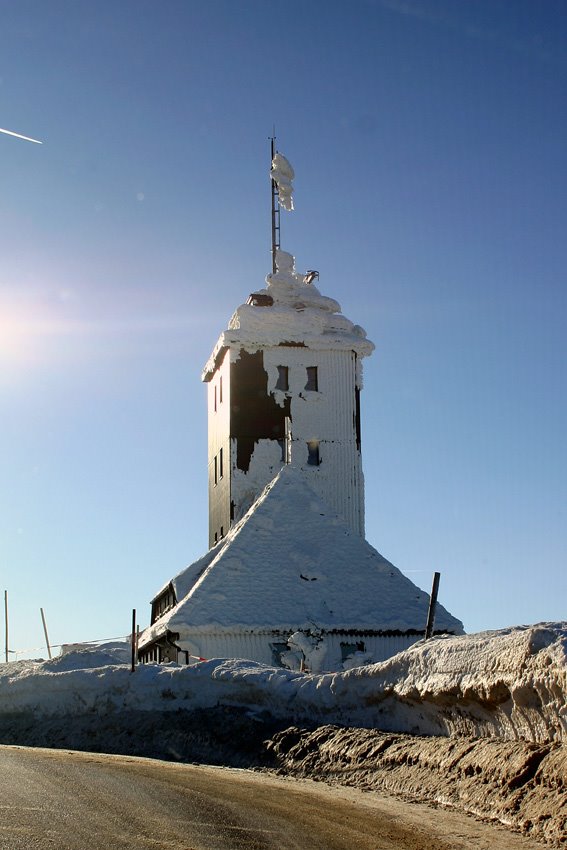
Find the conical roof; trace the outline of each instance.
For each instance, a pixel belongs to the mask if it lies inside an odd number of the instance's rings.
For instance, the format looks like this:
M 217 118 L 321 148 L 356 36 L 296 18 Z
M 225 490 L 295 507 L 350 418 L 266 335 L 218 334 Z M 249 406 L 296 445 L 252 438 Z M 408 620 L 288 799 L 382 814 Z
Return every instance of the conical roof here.
M 308 482 L 309 473 L 286 465 L 266 488 L 242 520 L 233 527 L 221 544 L 174 579 L 172 584 L 180 590 L 187 586 L 186 576 L 195 576 L 195 582 L 173 609 L 144 634 L 144 644 L 153 639 L 166 628 L 188 638 L 191 634 L 245 631 L 289 631 L 299 629 L 397 631 L 424 630 L 430 596 L 415 585 L 366 541 L 356 534 L 315 494 Z M 462 624 L 438 604 L 434 630 L 463 633 Z

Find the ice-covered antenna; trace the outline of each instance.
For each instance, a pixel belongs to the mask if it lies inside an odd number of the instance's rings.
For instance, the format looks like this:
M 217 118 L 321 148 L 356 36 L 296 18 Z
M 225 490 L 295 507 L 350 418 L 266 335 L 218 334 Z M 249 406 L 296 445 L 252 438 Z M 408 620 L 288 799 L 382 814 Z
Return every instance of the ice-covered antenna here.
M 0 132 L 20 139 L 32 142 L 38 144 L 43 144 L 43 142 L 27 136 L 5 129 L 0 128 Z
M 280 247 L 280 210 L 277 184 L 272 176 L 271 183 L 271 229 L 272 237 L 271 242 L 272 264 L 272 272 L 276 274 L 276 252 Z M 276 139 L 274 127 L 273 135 L 270 137 L 271 149 L 271 164 L 272 164 L 276 153 L 276 149 L 275 145 Z

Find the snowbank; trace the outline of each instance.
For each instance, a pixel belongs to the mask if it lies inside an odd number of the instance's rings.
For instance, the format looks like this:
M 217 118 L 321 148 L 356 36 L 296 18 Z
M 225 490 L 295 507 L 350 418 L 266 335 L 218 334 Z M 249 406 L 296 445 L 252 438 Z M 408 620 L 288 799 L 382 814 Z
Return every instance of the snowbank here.
M 503 824 L 525 835 L 556 847 L 564 847 L 567 840 L 567 796 L 564 791 L 567 768 L 567 745 L 558 743 L 538 744 L 515 741 L 511 742 L 494 739 L 441 739 L 389 734 L 372 730 L 325 726 L 312 730 L 292 728 L 275 733 L 267 745 L 278 768 L 287 776 L 314 778 L 333 784 L 353 786 L 363 790 L 400 795 L 407 799 L 453 808 Z
M 320 676 L 300 674 L 243 660 L 214 660 L 190 667 L 142 665 L 130 672 L 128 645 L 70 651 L 52 661 L 25 661 L 0 665 L 0 742 L 80 749 L 237 766 L 275 767 L 288 774 L 394 793 L 455 808 L 497 821 L 554 847 L 563 847 L 567 836 L 567 807 L 565 789 L 567 748 L 567 622 L 515 628 L 467 636 L 437 638 L 416 645 L 385 662 Z
M 20 714 L 39 718 L 57 714 L 74 715 L 93 713 L 194 711 L 215 706 L 236 706 L 291 723 L 317 724 L 332 723 L 425 735 L 494 737 L 510 740 L 521 739 L 539 743 L 567 740 L 567 623 L 520 627 L 468 636 L 436 638 L 416 645 L 384 662 L 339 673 L 316 676 L 272 668 L 244 660 L 213 660 L 190 667 L 171 665 L 140 665 L 133 674 L 126 663 L 117 659 L 117 650 L 82 650 L 48 661 L 25 661 L 0 665 L 0 720 Z

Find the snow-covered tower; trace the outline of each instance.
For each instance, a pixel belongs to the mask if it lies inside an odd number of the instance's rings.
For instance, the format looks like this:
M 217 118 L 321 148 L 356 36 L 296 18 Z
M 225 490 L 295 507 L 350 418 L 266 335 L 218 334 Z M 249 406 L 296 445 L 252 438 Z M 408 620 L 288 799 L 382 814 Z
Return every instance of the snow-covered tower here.
M 362 359 L 375 349 L 362 328 L 342 316 L 338 302 L 322 295 L 314 284 L 318 272 L 296 273 L 294 257 L 279 248 L 279 205 L 292 210 L 293 169 L 283 157 L 272 150 L 272 272 L 266 276 L 266 287 L 254 292 L 238 307 L 217 343 L 202 375 L 208 385 L 209 551 L 163 585 L 152 601 L 151 625 L 139 639 L 139 658 L 143 661 L 190 663 L 213 658 L 248 658 L 261 663 L 314 672 L 334 671 L 385 659 L 417 642 L 424 634 L 430 598 L 364 539 L 364 491 L 361 459 L 360 396 L 362 385 Z M 462 624 L 440 605 L 436 606 L 435 633 L 462 634 Z
M 214 546 L 246 512 L 286 462 L 302 470 L 318 495 L 342 517 L 354 532 L 364 537 L 364 489 L 361 456 L 360 395 L 362 384 L 362 359 L 375 349 L 362 328 L 341 315 L 339 303 L 321 294 L 312 281 L 318 278 L 318 272 L 296 273 L 294 256 L 279 249 L 279 204 L 290 210 L 293 172 L 286 159 L 277 152 L 272 160 L 272 228 L 273 270 L 266 278 L 266 287 L 252 293 L 244 305 L 239 306 L 218 341 L 201 376 L 208 385 L 209 546 Z

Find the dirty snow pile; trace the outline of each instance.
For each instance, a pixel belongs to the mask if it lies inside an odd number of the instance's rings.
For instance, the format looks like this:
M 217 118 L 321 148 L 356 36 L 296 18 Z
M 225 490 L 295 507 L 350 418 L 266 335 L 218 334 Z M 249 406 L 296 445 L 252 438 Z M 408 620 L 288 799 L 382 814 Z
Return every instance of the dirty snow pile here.
M 17 722 L 18 716 L 35 717 L 97 713 L 191 711 L 219 706 L 233 706 L 288 723 L 320 724 L 330 723 L 425 735 L 498 737 L 538 742 L 567 740 L 567 623 L 520 627 L 465 636 L 445 636 L 418 643 L 387 661 L 334 674 L 308 675 L 238 659 L 210 661 L 187 667 L 173 665 L 140 665 L 131 673 L 128 645 L 71 651 L 50 661 L 23 661 L 0 665 L 0 729 Z
M 24 661 L 0 665 L 0 743 L 71 748 L 245 767 L 269 767 L 285 773 L 389 793 L 455 808 L 495 821 L 558 848 L 567 842 L 567 622 L 515 628 L 466 636 L 440 637 L 418 643 L 387 661 L 333 674 L 309 675 L 242 660 L 214 660 L 187 667 L 172 665 L 140 665 L 131 673 L 129 647 L 124 644 L 88 649 L 75 648 L 51 661 Z

